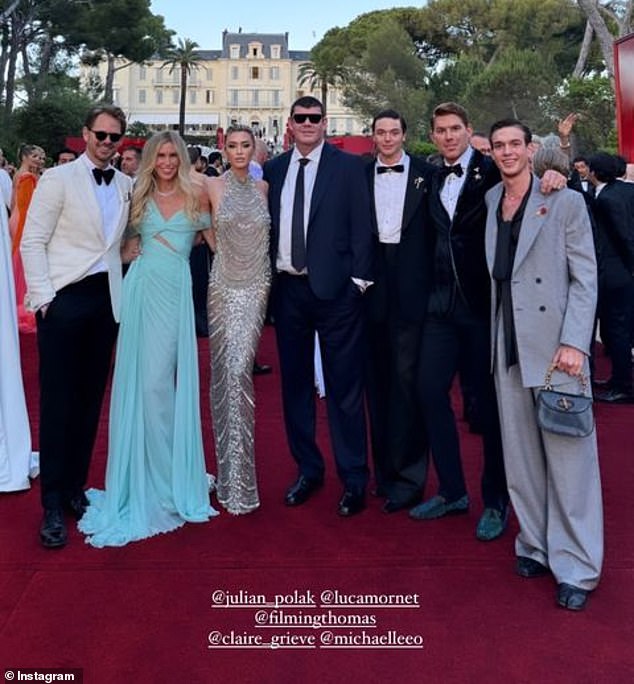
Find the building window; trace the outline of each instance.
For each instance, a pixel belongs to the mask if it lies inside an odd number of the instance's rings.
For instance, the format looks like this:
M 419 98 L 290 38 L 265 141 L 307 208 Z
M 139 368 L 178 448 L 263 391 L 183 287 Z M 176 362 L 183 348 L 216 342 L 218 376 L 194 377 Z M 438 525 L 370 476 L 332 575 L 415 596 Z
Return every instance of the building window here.
M 145 104 L 146 102 L 146 90 L 141 88 L 138 92 L 138 100 L 139 104 Z
M 231 45 L 230 48 L 230 58 L 233 59 L 239 59 L 240 55 L 240 46 L 238 45 Z
M 206 103 L 211 105 L 214 101 L 214 94 L 212 90 L 206 90 Z
M 258 67 L 250 67 L 250 79 L 253 80 L 259 80 L 260 78 L 260 68 Z
M 197 93 L 195 90 L 191 90 L 189 93 L 189 100 L 190 104 L 194 105 L 196 104 L 197 96 L 196 98 Z
M 174 104 L 178 104 L 179 102 L 180 94 L 178 90 L 174 89 L 171 91 L 172 97 L 172 103 Z
M 145 80 L 147 76 L 146 70 L 146 66 L 140 65 L 139 68 L 139 80 Z
M 232 66 L 231 69 L 231 79 L 234 80 L 238 80 L 239 76 L 238 66 Z
M 280 45 L 272 45 L 271 48 L 271 59 L 280 59 Z
M 258 90 L 255 90 L 251 91 L 251 105 L 254 106 L 258 106 L 259 104 L 259 92 Z
M 208 81 L 212 81 L 213 79 L 213 70 L 209 68 L 207 68 L 205 69 L 206 75 L 206 80 Z
M 273 80 L 279 80 L 280 76 L 280 72 L 279 67 L 275 66 L 277 67 L 271 67 L 270 70 L 270 79 Z
M 236 90 L 230 90 L 229 93 L 229 101 L 232 106 L 237 106 L 238 104 L 238 91 Z
M 276 90 L 272 91 L 272 106 L 275 107 L 279 107 L 280 105 L 280 92 Z
M 162 90 L 158 89 L 156 90 L 155 91 L 155 103 L 159 105 L 163 103 L 163 94 Z

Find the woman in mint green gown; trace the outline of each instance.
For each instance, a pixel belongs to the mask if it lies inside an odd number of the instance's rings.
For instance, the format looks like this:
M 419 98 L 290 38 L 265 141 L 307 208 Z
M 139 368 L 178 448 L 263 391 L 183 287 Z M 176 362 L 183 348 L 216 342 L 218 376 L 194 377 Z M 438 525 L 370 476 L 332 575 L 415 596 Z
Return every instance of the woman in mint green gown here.
M 199 381 L 189 254 L 197 232 L 209 228 L 210 218 L 202 189 L 195 187 L 189 177 L 189 163 L 185 146 L 179 136 L 172 132 L 157 133 L 146 143 L 132 201 L 130 223 L 134 236 L 127 240 L 125 250 L 139 253 L 124 280 L 121 317 L 110 408 L 109 441 L 105 491 L 92 489 L 87 492 L 89 505 L 79 525 L 88 543 L 96 547 L 119 546 L 178 528 L 186 522 L 204 522 L 217 513 L 210 505 L 208 480 L 205 467 L 199 406 Z

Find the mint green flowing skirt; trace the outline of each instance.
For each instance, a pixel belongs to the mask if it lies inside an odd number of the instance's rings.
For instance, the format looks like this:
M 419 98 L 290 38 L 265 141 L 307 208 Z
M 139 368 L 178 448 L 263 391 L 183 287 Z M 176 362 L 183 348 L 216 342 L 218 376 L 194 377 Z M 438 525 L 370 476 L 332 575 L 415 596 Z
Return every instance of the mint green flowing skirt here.
M 87 535 L 86 541 L 96 547 L 117 546 L 173 530 L 187 522 L 204 522 L 218 513 L 211 507 L 203 448 L 199 403 L 199 381 L 191 280 L 188 258 L 196 228 L 180 211 L 168 221 L 164 220 L 154 205 L 150 204 L 147 219 L 141 227 L 143 253 L 131 266 L 124 280 L 120 331 L 118 339 L 110 409 L 109 442 L 105 491 L 88 490 L 89 506 L 78 528 Z

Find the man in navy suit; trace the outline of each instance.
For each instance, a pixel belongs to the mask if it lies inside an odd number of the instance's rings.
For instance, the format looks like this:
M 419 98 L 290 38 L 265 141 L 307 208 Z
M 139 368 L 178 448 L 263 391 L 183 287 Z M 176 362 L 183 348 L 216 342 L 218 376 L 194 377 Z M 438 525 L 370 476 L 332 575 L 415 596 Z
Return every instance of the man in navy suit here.
M 285 501 L 288 506 L 302 505 L 323 485 L 324 461 L 315 439 L 314 334 L 319 333 L 324 372 L 330 436 L 338 474 L 345 490 L 337 508 L 340 515 L 351 516 L 365 508 L 365 490 L 368 478 L 366 432 L 363 402 L 364 378 L 363 292 L 371 281 L 372 241 L 369 197 L 361 159 L 342 152 L 324 142 L 327 125 L 322 103 L 314 97 L 301 97 L 292 104 L 289 127 L 295 141 L 295 148 L 266 163 L 263 178 L 269 183 L 269 205 L 271 216 L 271 251 L 275 276 L 271 295 L 280 361 L 284 415 L 289 448 L 298 466 L 298 479 L 287 492 Z
M 373 119 L 372 132 L 378 157 L 367 164 L 366 172 L 371 198 L 375 252 L 374 283 L 366 295 L 369 360 L 367 375 L 367 394 L 377 494 L 385 497 L 384 512 L 389 513 L 416 505 L 420 500 L 428 469 L 428 452 L 416 383 L 416 371 L 432 271 L 432 231 L 425 213 L 430 176 L 437 169 L 423 160 L 406 154 L 403 149 L 407 128 L 405 120 L 398 112 L 389 109 L 378 113 Z

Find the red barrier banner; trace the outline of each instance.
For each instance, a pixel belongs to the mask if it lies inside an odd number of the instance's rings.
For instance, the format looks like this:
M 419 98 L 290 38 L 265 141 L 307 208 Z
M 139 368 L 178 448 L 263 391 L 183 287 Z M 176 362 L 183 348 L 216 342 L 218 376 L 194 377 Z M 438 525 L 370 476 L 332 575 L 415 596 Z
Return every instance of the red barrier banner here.
M 617 122 L 619 153 L 630 162 L 634 162 L 634 33 L 615 41 L 614 47 L 615 77 L 616 92 Z

